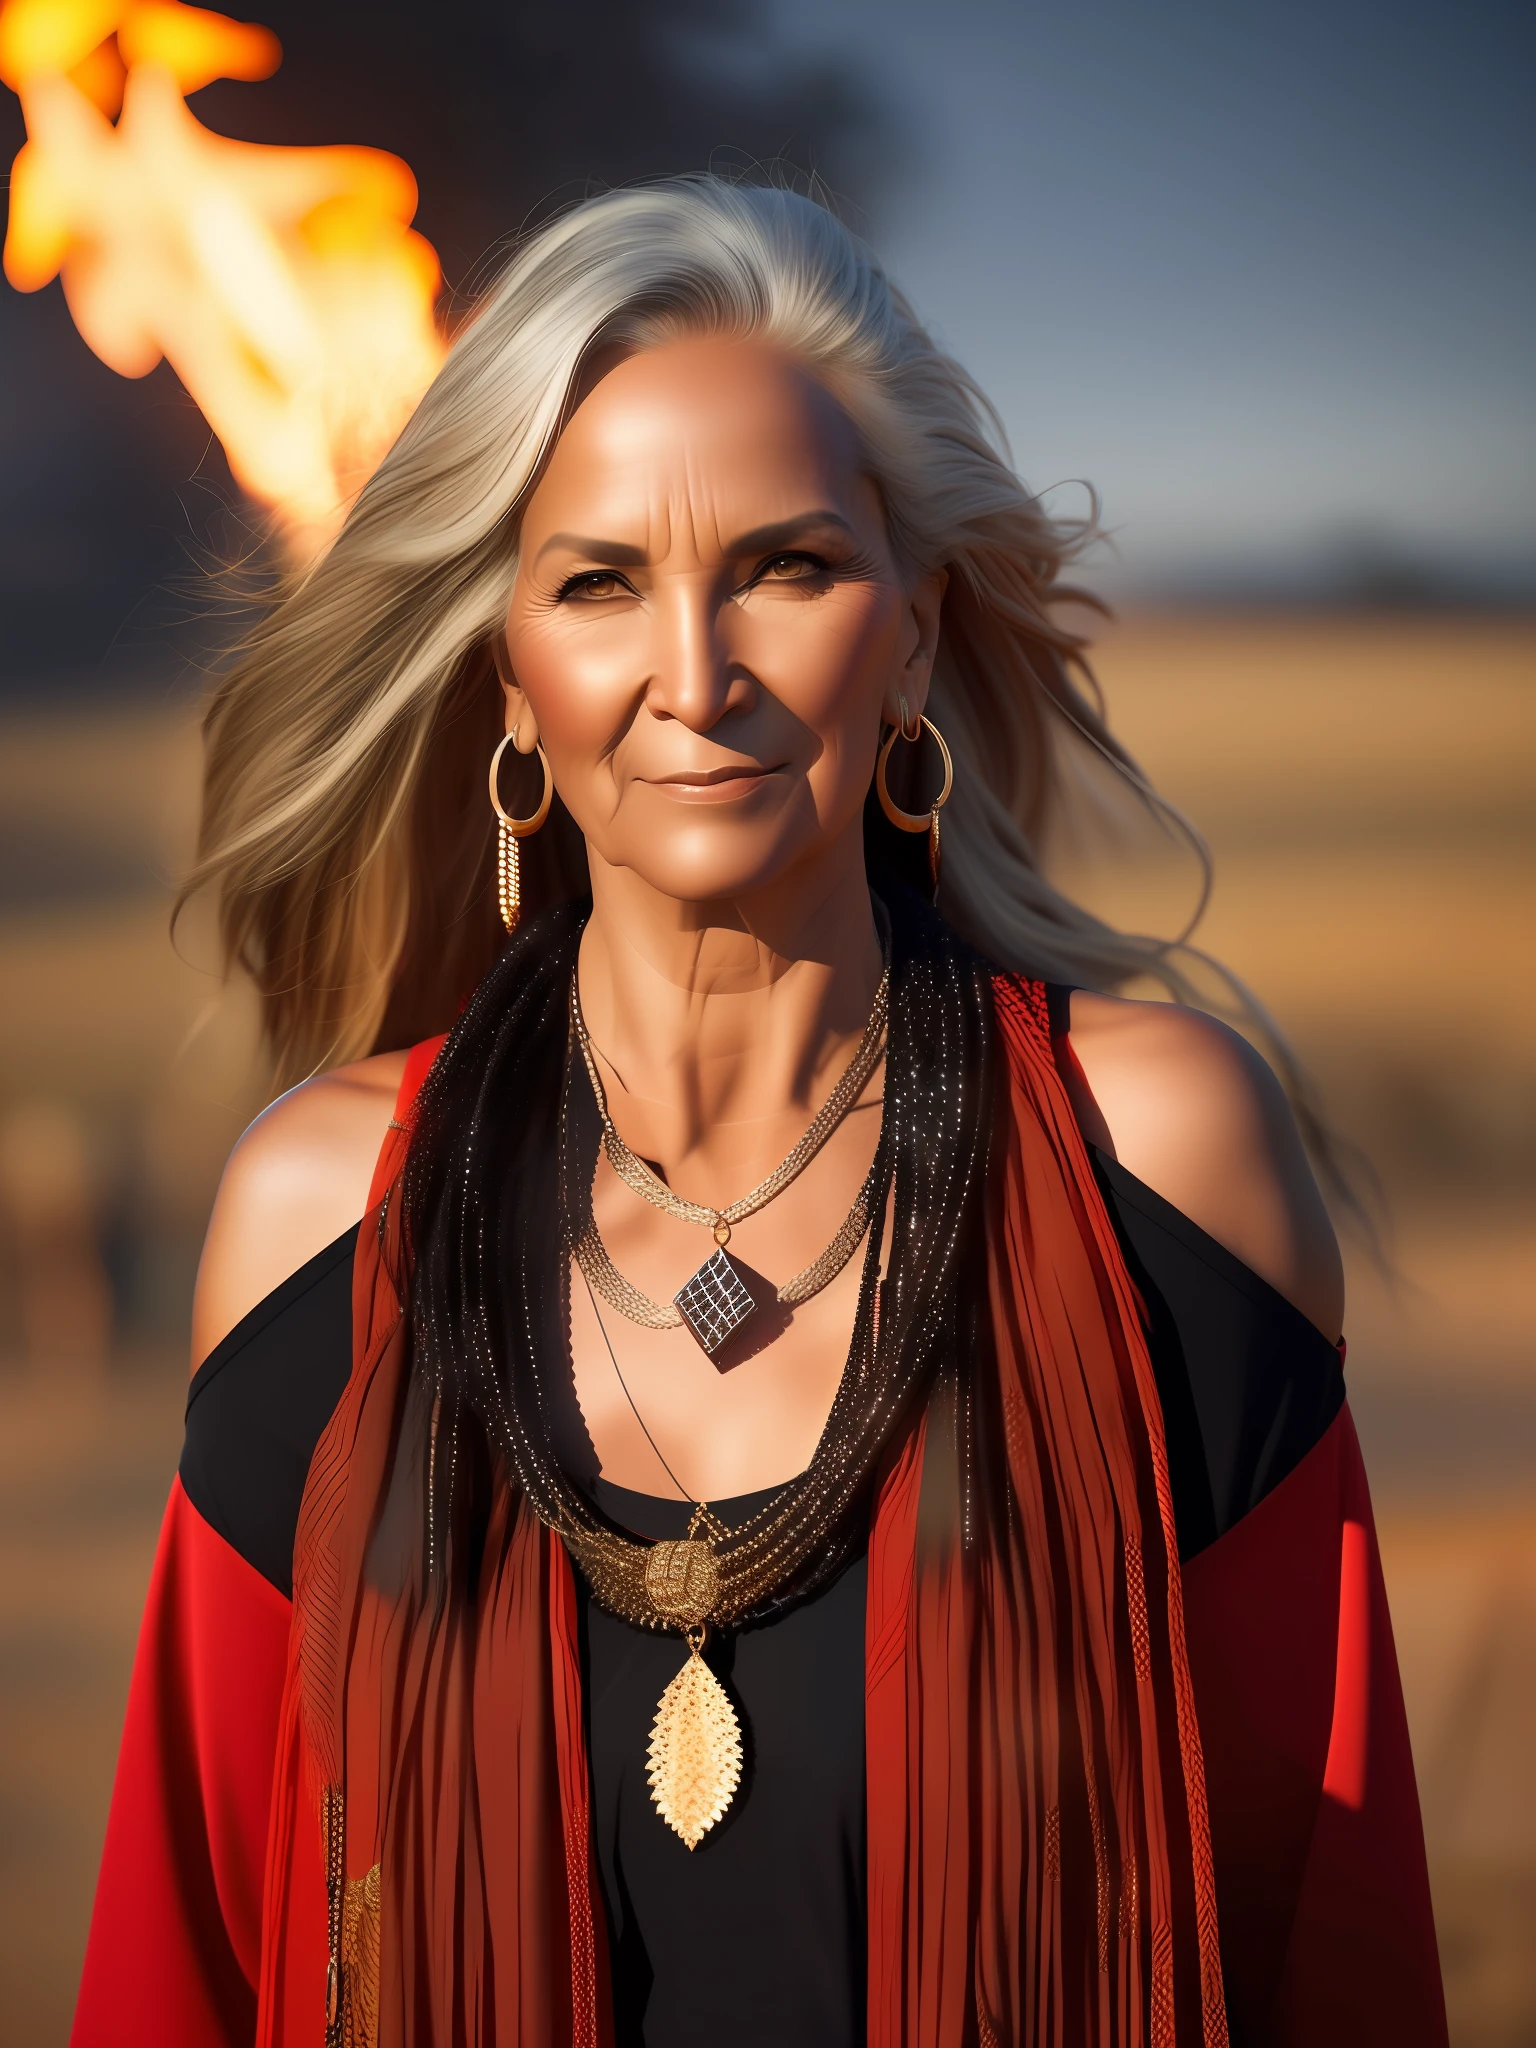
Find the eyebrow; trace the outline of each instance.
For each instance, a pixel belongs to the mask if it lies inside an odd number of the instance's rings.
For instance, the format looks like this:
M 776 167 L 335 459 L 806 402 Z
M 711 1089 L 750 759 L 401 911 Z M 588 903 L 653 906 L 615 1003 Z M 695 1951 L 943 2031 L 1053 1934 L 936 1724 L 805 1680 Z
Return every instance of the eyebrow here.
M 846 519 L 831 509 L 818 509 L 750 530 L 729 543 L 724 553 L 729 557 L 767 553 L 790 546 L 810 532 L 832 528 L 851 538 L 854 530 Z M 631 544 L 562 532 L 551 535 L 538 552 L 536 562 L 558 549 L 618 567 L 645 566 L 648 560 L 645 550 Z

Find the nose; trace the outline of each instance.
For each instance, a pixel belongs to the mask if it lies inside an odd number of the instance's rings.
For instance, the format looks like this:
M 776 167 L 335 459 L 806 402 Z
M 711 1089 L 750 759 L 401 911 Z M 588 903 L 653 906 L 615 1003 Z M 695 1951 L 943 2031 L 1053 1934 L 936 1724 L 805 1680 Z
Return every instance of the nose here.
M 723 603 L 713 578 L 701 575 L 679 579 L 660 595 L 655 610 L 652 677 L 646 695 L 647 706 L 654 716 L 674 719 L 696 733 L 707 733 L 732 712 L 747 709 L 755 691 L 750 675 L 732 655 L 728 627 L 729 603 Z

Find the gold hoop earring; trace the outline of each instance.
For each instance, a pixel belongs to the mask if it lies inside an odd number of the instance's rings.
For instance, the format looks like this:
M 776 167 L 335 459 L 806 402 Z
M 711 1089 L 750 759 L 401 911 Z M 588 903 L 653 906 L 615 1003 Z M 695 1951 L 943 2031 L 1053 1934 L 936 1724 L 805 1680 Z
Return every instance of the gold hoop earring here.
M 952 793 L 954 779 L 951 755 L 939 730 L 926 716 L 919 714 L 909 729 L 906 700 L 899 697 L 900 717 L 880 749 L 875 775 L 875 788 L 882 811 L 892 825 L 908 833 L 927 832 L 930 872 L 935 893 L 938 886 L 940 867 L 940 833 L 939 812 Z M 943 784 L 926 814 L 908 813 L 896 805 L 889 792 L 886 779 L 889 757 L 898 738 L 914 743 L 920 740 L 924 727 L 931 734 L 939 749 L 943 765 Z
M 498 819 L 498 857 L 497 862 L 498 904 L 503 925 L 509 934 L 515 931 L 520 918 L 521 902 L 521 885 L 518 841 L 538 831 L 548 817 L 554 792 L 552 772 L 542 743 L 536 743 L 536 750 L 543 772 L 543 787 L 541 799 L 536 811 L 527 818 L 519 819 L 509 815 L 501 804 L 498 782 L 500 764 L 507 745 L 515 740 L 516 727 L 498 743 L 491 759 L 489 774 L 490 801 Z

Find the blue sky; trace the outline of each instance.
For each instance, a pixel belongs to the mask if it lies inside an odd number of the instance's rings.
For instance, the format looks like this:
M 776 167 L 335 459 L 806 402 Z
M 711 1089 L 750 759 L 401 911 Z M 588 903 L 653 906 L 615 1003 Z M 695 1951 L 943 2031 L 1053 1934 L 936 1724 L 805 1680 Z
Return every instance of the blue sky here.
M 999 402 L 1024 476 L 1038 488 L 1091 478 L 1116 544 L 1094 573 L 1111 594 L 1325 595 L 1331 578 L 1364 596 L 1371 579 L 1335 572 L 1376 554 L 1470 588 L 1536 593 L 1536 11 L 1504 0 L 1138 0 L 670 0 L 472 0 L 439 0 L 426 46 L 409 0 L 254 0 L 248 11 L 283 36 L 284 67 L 263 85 L 217 84 L 196 97 L 199 119 L 255 141 L 363 141 L 402 152 L 421 178 L 423 224 L 461 285 L 500 238 L 549 204 L 615 180 L 779 151 L 801 165 L 822 149 L 863 196 L 875 240 L 921 310 Z M 168 368 L 130 384 L 95 359 L 74 331 L 57 286 L 31 297 L 0 288 L 0 696 L 165 672 L 178 661 L 200 566 L 244 537 L 216 446 Z M 16 102 L 0 90 L 0 163 L 23 139 Z
M 1528 7 L 1302 0 L 1267 6 L 1067 0 L 1048 10 L 1027 0 L 780 0 L 782 32 L 799 45 L 853 54 L 894 100 L 913 165 L 871 224 L 895 276 L 1001 406 L 1021 470 L 1036 487 L 1082 475 L 1097 483 L 1118 542 L 1120 584 L 1282 577 L 1314 567 L 1340 539 L 1372 540 L 1459 571 L 1536 582 L 1536 13 Z

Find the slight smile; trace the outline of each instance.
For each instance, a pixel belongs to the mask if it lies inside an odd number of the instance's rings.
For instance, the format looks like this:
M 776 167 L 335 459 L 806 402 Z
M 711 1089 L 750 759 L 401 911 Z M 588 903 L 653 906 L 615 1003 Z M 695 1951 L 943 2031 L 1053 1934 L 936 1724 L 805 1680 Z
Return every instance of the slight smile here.
M 769 778 L 782 771 L 778 768 L 731 764 L 708 770 L 685 771 L 653 778 L 641 778 L 666 791 L 675 798 L 688 803 L 714 804 L 725 803 L 743 798 L 757 789 Z

